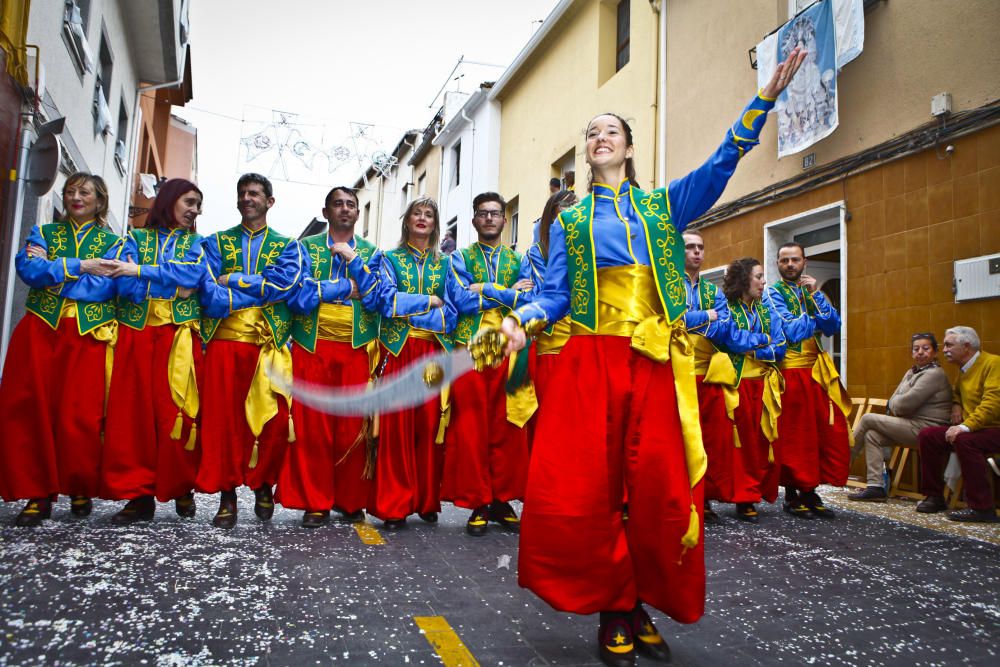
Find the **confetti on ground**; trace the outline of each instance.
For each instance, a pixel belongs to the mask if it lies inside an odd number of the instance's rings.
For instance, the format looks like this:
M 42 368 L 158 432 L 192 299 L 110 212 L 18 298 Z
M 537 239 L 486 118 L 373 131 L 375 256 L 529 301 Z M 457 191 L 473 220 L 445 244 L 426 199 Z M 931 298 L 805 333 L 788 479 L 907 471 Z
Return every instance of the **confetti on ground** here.
M 37 530 L 11 527 L 20 504 L 0 504 L 0 665 L 144 664 L 149 665 L 442 665 L 441 660 L 415 623 L 414 616 L 443 616 L 479 665 L 599 665 L 595 644 L 597 619 L 556 612 L 516 584 L 517 536 L 492 525 L 486 537 L 473 538 L 463 532 L 468 513 L 446 505 L 436 526 L 411 517 L 407 528 L 386 537 L 377 549 L 363 542 L 356 526 L 335 522 L 313 531 L 301 528 L 301 513 L 278 508 L 271 523 L 263 524 L 252 515 L 253 494 L 241 491 L 237 528 L 224 532 L 209 525 L 219 499 L 201 495 L 196 519 L 179 520 L 171 505 L 160 504 L 155 523 L 116 529 L 108 521 L 121 504 L 97 501 L 91 518 L 71 519 L 66 498 L 59 500 L 53 519 Z M 654 620 L 672 647 L 674 665 L 993 665 L 999 661 L 1000 604 L 994 583 L 1000 579 L 1000 546 L 994 543 L 1000 526 L 979 527 L 975 540 L 857 511 L 836 499 L 840 491 L 822 489 L 838 517 L 830 521 L 802 521 L 781 512 L 780 505 L 760 505 L 761 524 L 754 526 L 735 520 L 730 506 L 716 506 L 725 523 L 706 532 L 707 597 L 705 618 L 693 625 L 678 625 L 653 612 Z M 379 535 L 381 523 L 371 518 L 368 529 Z

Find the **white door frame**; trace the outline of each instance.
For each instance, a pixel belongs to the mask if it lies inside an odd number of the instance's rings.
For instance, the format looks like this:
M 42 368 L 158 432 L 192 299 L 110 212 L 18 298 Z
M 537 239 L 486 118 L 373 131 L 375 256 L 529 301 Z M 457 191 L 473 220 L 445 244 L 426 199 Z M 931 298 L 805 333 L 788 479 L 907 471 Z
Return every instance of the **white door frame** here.
M 776 264 L 777 250 L 782 244 L 793 240 L 794 235 L 830 226 L 834 224 L 838 224 L 839 236 L 838 240 L 804 248 L 807 256 L 840 249 L 840 278 L 841 354 L 839 371 L 845 386 L 847 382 L 848 318 L 847 287 L 848 246 L 846 229 L 847 217 L 844 201 L 840 200 L 814 209 L 780 219 L 764 225 L 764 246 L 763 259 L 767 284 L 772 284 L 780 279 Z

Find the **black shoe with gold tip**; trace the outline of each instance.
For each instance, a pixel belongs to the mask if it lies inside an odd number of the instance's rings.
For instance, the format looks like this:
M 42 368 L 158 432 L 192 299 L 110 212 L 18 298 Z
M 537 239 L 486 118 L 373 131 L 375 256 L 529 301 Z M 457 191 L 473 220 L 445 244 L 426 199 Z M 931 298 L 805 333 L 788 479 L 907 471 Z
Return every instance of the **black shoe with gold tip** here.
M 474 510 L 467 521 L 466 532 L 472 536 L 482 536 L 486 534 L 488 527 L 490 505 L 485 505 Z
M 783 505 L 783 510 L 787 513 L 798 518 L 809 520 L 813 519 L 814 517 L 809 508 L 801 500 L 797 491 L 793 489 L 786 489 Z
M 755 524 L 759 522 L 759 515 L 755 506 L 751 503 L 738 503 L 736 506 L 736 517 L 741 520 L 746 522 Z
M 38 498 L 29 500 L 14 521 L 14 526 L 25 527 L 36 527 L 40 525 L 42 521 L 51 518 L 51 513 L 52 501 L 48 498 Z
M 713 509 L 709 501 L 705 501 L 704 506 L 704 525 L 720 525 L 722 522 L 721 518 Z
M 189 492 L 189 493 L 175 499 L 175 511 L 178 516 L 184 518 L 194 518 L 196 511 L 196 503 L 194 498 L 194 494 Z
M 156 501 L 152 496 L 142 496 L 129 501 L 122 510 L 112 516 L 111 521 L 113 525 L 121 526 L 130 525 L 139 522 L 148 522 L 153 520 L 155 511 Z
M 71 512 L 73 516 L 80 518 L 89 516 L 92 510 L 93 506 L 92 500 L 88 497 L 84 496 L 71 496 Z
M 262 521 L 267 521 L 272 518 L 274 511 L 274 504 L 272 490 L 270 486 L 263 486 L 255 490 L 255 502 L 254 511 L 257 517 Z
M 835 513 L 825 505 L 819 495 L 814 491 L 802 492 L 801 497 L 802 503 L 808 508 L 813 517 L 823 519 L 831 519 L 835 517 Z
M 598 634 L 599 653 L 601 661 L 609 667 L 631 667 L 635 664 L 636 652 L 631 625 L 629 621 L 630 613 L 624 612 L 601 612 Z
M 229 491 L 227 492 L 222 492 L 220 498 L 220 506 L 213 520 L 213 525 L 218 528 L 229 529 L 235 527 L 237 518 L 237 508 L 236 495 L 235 491 Z
M 630 614 L 629 620 L 633 635 L 636 649 L 639 653 L 650 659 L 662 662 L 669 662 L 671 657 L 670 647 L 654 626 L 650 617 L 640 603 Z
M 501 501 L 495 501 L 490 505 L 489 516 L 490 520 L 513 532 L 519 532 L 520 521 L 515 511 L 509 502 Z
M 330 510 L 324 510 L 320 511 L 310 511 L 304 512 L 302 520 L 302 527 L 307 528 L 319 528 L 328 522 L 330 514 Z

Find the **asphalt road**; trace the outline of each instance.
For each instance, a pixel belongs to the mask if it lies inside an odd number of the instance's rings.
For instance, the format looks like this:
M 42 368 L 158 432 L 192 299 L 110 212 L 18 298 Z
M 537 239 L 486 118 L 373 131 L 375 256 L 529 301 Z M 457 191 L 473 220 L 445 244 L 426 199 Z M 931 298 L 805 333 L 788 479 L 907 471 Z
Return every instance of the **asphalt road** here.
M 178 520 L 171 505 L 160 505 L 155 523 L 119 529 L 107 522 L 121 504 L 98 501 L 90 518 L 74 520 L 63 497 L 49 522 L 37 530 L 9 527 L 20 506 L 0 506 L 0 665 L 142 665 L 440 665 L 444 653 L 449 665 L 596 665 L 596 618 L 557 613 L 516 584 L 517 537 L 494 528 L 483 538 L 469 538 L 463 530 L 467 512 L 447 506 L 436 526 L 412 519 L 404 532 L 384 534 L 377 520 L 368 528 L 335 523 L 311 532 L 299 527 L 300 513 L 279 509 L 268 525 L 253 517 L 251 492 L 243 490 L 238 527 L 226 533 L 209 525 L 218 499 L 201 495 L 196 519 Z M 684 627 L 653 614 L 672 648 L 675 665 L 1000 665 L 1000 546 L 852 511 L 841 511 L 834 521 L 803 521 L 783 514 L 778 506 L 764 506 L 758 527 L 729 520 L 707 533 L 708 598 L 706 616 L 697 624 Z

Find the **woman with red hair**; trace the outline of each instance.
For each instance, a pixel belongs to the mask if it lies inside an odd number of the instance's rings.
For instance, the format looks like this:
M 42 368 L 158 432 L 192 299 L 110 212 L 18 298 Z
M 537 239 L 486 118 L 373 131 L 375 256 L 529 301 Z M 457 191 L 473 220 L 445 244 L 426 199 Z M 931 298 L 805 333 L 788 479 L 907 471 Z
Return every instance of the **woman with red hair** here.
M 14 523 L 19 526 L 37 526 L 51 515 L 53 501 L 60 492 L 71 496 L 71 513 L 79 518 L 90 514 L 93 496 L 98 495 L 106 389 L 117 325 L 113 303 L 116 287 L 109 276 L 121 245 L 121 238 L 107 227 L 108 191 L 101 177 L 82 172 L 69 175 L 63 190 L 64 219 L 33 227 L 25 247 L 16 254 L 16 271 L 28 286 L 27 313 L 15 328 L 7 352 L 0 389 L 0 411 L 5 425 L 0 443 L 0 496 L 5 500 L 28 499 Z
M 104 456 L 101 468 L 101 495 L 109 499 L 130 501 L 111 519 L 114 524 L 124 525 L 153 519 L 157 499 L 164 502 L 174 499 L 178 516 L 194 517 L 195 505 L 192 492 L 200 458 L 196 421 L 199 405 L 197 378 L 202 356 L 199 303 L 191 288 L 199 283 L 204 269 L 196 259 L 200 237 L 194 231 L 196 219 L 201 212 L 202 194 L 195 184 L 183 179 L 172 179 L 162 184 L 152 207 L 146 228 L 132 229 L 122 252 L 123 261 L 117 271 L 119 335 L 109 397 Z

